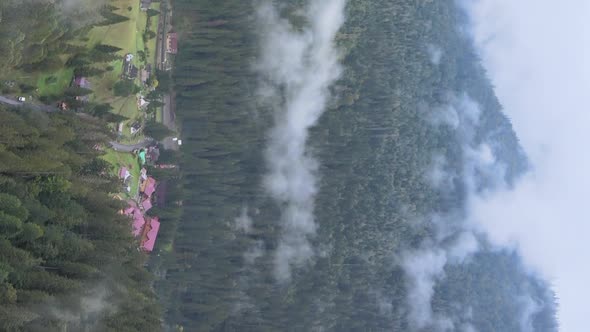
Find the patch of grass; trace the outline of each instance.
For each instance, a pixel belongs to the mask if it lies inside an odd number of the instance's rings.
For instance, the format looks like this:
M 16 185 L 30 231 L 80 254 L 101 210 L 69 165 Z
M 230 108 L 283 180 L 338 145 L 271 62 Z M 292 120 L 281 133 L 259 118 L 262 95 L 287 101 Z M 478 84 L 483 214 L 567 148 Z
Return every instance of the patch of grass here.
M 130 20 L 108 26 L 103 26 L 95 27 L 90 31 L 87 45 L 90 47 L 99 43 L 115 46 L 123 49 L 118 53 L 121 58 L 115 61 L 105 64 L 103 67 L 112 66 L 113 70 L 105 73 L 98 77 L 93 81 L 94 101 L 102 103 L 109 103 L 113 108 L 113 112 L 125 116 L 131 120 L 126 121 L 125 125 L 135 120 L 140 114 L 138 109 L 135 94 L 128 97 L 118 97 L 113 95 L 113 87 L 117 81 L 121 80 L 122 69 L 123 65 L 123 58 L 126 54 L 130 53 L 135 55 L 133 62 L 139 68 L 140 66 L 137 52 L 145 50 L 142 35 L 145 28 L 147 18 L 147 14 L 139 10 L 139 2 L 136 0 L 112 0 L 111 4 L 119 9 L 114 12 L 117 14 L 129 17 Z M 125 136 L 129 135 L 128 131 L 123 133 Z M 131 6 L 131 10 L 127 9 Z
M 161 250 L 167 253 L 172 253 L 173 249 L 173 244 L 174 243 L 170 242 L 168 243 L 167 243 L 161 247 Z
M 158 107 L 156 110 L 156 114 L 155 117 L 157 122 L 162 122 L 163 120 L 163 113 L 162 115 L 163 110 L 162 107 Z
M 100 102 L 109 103 L 113 101 L 114 97 L 112 91 L 114 85 L 119 79 L 122 72 L 123 60 L 122 58 L 109 63 L 108 65 L 113 67 L 113 71 L 108 71 L 97 77 L 91 79 L 93 86 L 95 101 Z
M 41 96 L 60 95 L 70 84 L 73 77 L 73 69 L 65 67 L 55 72 L 49 73 L 44 73 L 40 75 L 37 80 L 36 84 L 38 88 L 38 94 Z
M 152 64 L 152 66 L 155 66 L 156 56 L 156 44 L 157 36 L 156 38 L 150 39 L 147 43 L 146 45 L 149 52 L 149 57 L 147 60 L 148 63 Z M 151 30 L 157 33 L 158 26 L 160 17 L 160 15 L 156 15 L 151 18 L 152 22 L 151 23 Z M 160 9 L 160 3 L 153 3 L 151 8 L 159 11 Z
M 124 116 L 132 120 L 136 118 L 138 114 L 137 99 L 136 95 L 132 94 L 132 95 L 125 97 L 117 97 L 110 103 L 113 108 L 113 112 L 120 115 Z
M 145 48 L 144 40 L 143 39 L 143 33 L 144 33 L 147 21 L 147 15 L 144 11 L 140 11 L 137 17 L 136 26 L 137 31 L 136 42 L 136 50 L 139 51 L 143 51 Z

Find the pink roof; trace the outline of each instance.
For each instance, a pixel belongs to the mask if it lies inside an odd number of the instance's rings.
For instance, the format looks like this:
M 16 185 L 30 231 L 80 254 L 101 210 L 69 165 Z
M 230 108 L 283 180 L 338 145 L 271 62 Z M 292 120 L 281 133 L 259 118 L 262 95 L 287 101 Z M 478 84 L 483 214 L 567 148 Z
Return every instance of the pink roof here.
M 124 212 L 125 215 L 130 216 L 132 215 L 135 209 L 135 207 L 129 207 L 125 209 Z
M 147 198 L 142 203 L 142 205 L 144 212 L 148 212 L 147 211 L 152 208 L 152 204 L 151 199 Z
M 76 77 L 75 80 L 75 84 L 80 87 L 85 88 L 87 88 L 89 85 L 89 81 L 84 77 Z
M 133 230 L 132 232 L 134 236 L 139 236 L 141 233 L 142 229 L 145 224 L 145 219 L 143 215 L 139 209 L 138 208 L 134 208 L 133 215 Z
M 156 180 L 154 178 L 150 177 L 148 177 L 146 187 L 145 185 L 144 194 L 147 195 L 149 198 L 154 193 L 156 184 Z
M 160 223 L 158 217 L 153 217 L 150 222 L 150 226 L 151 228 L 147 234 L 147 240 L 143 243 L 143 248 L 148 251 L 152 251 L 154 247 L 158 232 L 160 227 Z

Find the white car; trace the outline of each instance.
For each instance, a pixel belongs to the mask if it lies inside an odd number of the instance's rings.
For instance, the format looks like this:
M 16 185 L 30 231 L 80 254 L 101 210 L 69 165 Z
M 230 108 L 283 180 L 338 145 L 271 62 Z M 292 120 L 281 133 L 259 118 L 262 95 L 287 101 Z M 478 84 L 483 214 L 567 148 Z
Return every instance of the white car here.
M 18 97 L 18 101 L 21 102 L 25 102 L 26 100 L 26 98 L 21 96 L 22 97 Z

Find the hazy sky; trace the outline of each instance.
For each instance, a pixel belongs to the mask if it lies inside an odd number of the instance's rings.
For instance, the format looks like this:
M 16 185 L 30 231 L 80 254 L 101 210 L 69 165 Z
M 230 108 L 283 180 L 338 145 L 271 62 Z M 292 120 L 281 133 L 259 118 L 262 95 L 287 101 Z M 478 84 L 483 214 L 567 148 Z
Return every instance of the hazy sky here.
M 465 2 L 473 24 L 472 32 L 486 68 L 506 113 L 511 119 L 523 146 L 535 168 L 512 190 L 501 191 L 488 198 L 475 201 L 471 207 L 474 220 L 488 232 L 496 244 L 518 246 L 531 267 L 538 270 L 553 282 L 560 303 L 559 318 L 562 332 L 586 331 L 589 310 L 586 301 L 590 296 L 590 265 L 587 258 L 590 227 L 590 88 L 590 0 L 474 0 Z

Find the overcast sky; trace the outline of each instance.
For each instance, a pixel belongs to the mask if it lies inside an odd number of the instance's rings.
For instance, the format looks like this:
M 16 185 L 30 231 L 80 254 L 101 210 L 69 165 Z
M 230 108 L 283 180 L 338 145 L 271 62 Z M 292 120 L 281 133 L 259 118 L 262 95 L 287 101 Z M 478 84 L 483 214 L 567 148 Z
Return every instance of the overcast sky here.
M 472 209 L 474 219 L 488 232 L 497 244 L 518 246 L 532 268 L 537 269 L 553 282 L 560 303 L 559 318 L 562 332 L 587 331 L 589 309 L 585 301 L 590 298 L 590 264 L 588 259 L 590 236 L 590 0 L 465 0 L 473 25 L 473 35 L 498 96 L 512 122 L 524 148 L 535 167 L 514 189 L 499 192 L 487 199 L 474 202 Z

